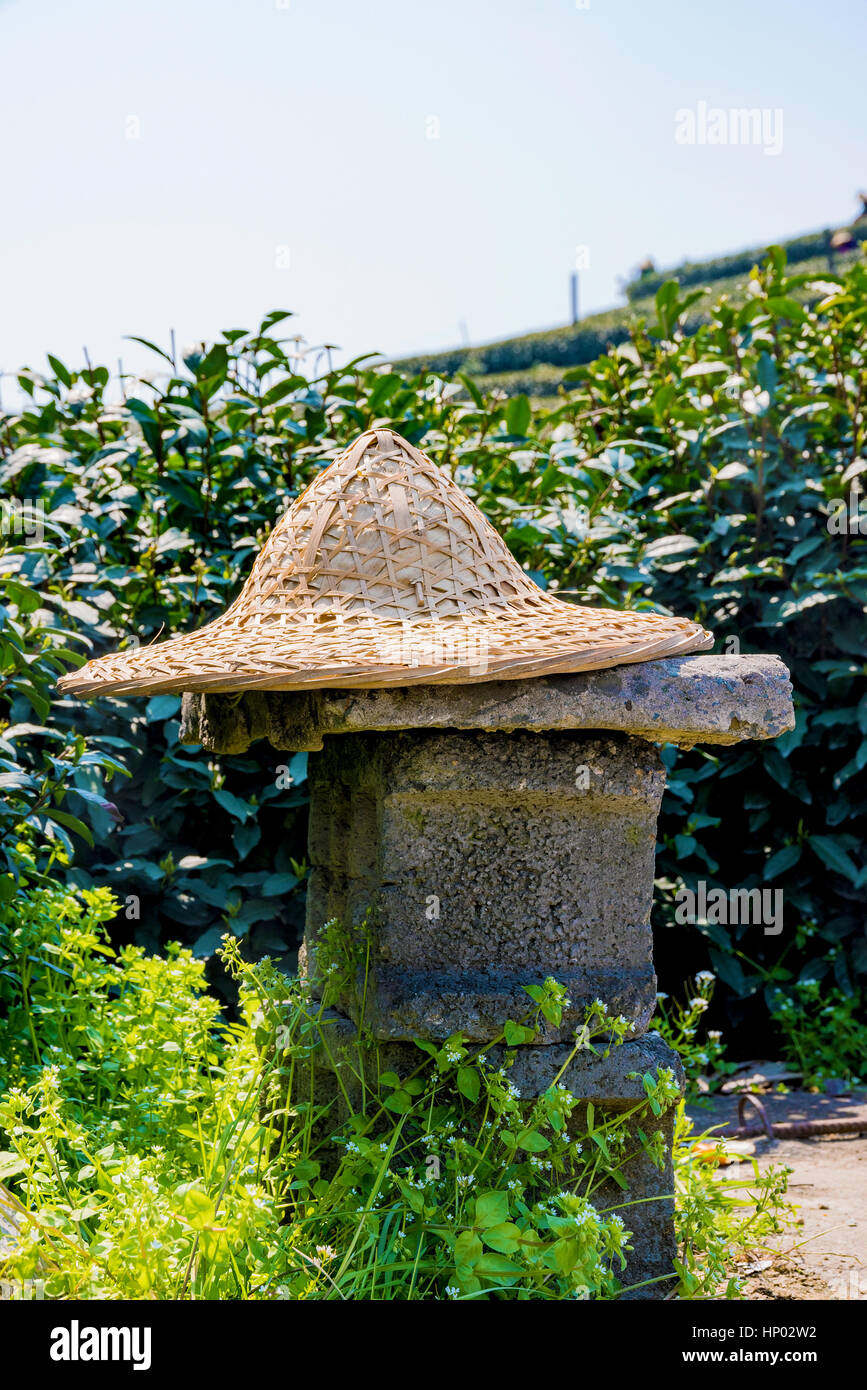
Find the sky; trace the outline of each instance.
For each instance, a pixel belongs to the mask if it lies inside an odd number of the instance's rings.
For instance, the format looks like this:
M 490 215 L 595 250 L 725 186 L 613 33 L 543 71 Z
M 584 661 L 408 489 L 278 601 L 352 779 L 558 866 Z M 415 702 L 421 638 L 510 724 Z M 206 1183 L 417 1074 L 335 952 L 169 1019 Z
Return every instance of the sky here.
M 578 266 L 581 315 L 622 302 L 621 283 L 648 254 L 663 267 L 850 221 L 867 178 L 863 70 L 867 41 L 867 7 L 862 0 L 732 0 L 714 6 L 674 0 L 178 0 L 0 0 L 0 102 L 3 172 L 0 229 L 0 370 L 45 366 L 46 351 L 80 367 L 86 347 L 92 360 L 143 370 L 151 361 L 126 335 L 190 344 L 231 327 L 252 327 L 272 308 L 293 310 L 288 331 L 338 346 L 343 357 L 367 351 L 393 356 L 554 326 L 569 320 L 569 274 Z M 765 122 L 748 143 L 714 140 L 714 110 L 757 109 Z

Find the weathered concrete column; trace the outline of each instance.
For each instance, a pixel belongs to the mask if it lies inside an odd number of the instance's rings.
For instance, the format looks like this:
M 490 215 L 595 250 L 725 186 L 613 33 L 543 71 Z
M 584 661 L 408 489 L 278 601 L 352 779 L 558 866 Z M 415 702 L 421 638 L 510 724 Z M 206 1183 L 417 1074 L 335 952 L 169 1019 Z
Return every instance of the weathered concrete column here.
M 552 1042 L 570 1037 L 594 997 L 646 1029 L 655 1001 L 650 925 L 656 821 L 664 785 L 664 767 L 652 744 L 620 735 L 459 732 L 328 736 L 323 753 L 310 761 L 311 812 L 306 949 L 314 951 L 321 926 L 332 918 L 357 929 L 367 918 L 373 944 L 364 1020 L 378 1038 L 443 1038 L 459 1030 L 472 1041 L 487 1041 L 529 1004 L 523 986 L 553 976 L 566 985 L 572 1004 Z M 353 994 L 347 993 L 338 1006 L 358 1023 Z
M 505 1019 L 527 1012 L 526 986 L 552 976 L 565 985 L 572 1003 L 560 1027 L 519 1051 L 516 1066 L 524 1075 L 523 1095 L 539 1094 L 550 1084 L 586 1004 L 597 997 L 633 1023 L 633 1040 L 612 1052 L 605 1067 L 575 1061 L 565 1082 L 580 1099 L 620 1111 L 636 1101 L 632 1072 L 647 1070 L 645 1055 L 678 1071 L 677 1058 L 653 1035 L 643 1039 L 656 1000 L 650 927 L 656 824 L 666 776 L 656 744 L 733 743 L 749 738 L 773 738 L 794 726 L 789 674 L 779 658 L 694 655 L 578 674 L 471 685 L 185 697 L 183 738 L 217 752 L 239 752 L 263 736 L 277 748 L 320 752 L 311 761 L 310 875 L 305 950 L 313 953 L 323 925 L 335 917 L 351 932 L 366 932 L 371 944 L 364 1023 L 389 1049 L 389 1066 L 399 1072 L 417 1065 L 413 1039 L 442 1040 L 457 1031 L 480 1043 L 496 1037 Z M 629 1280 L 650 1279 L 670 1270 L 674 1239 L 671 1201 L 657 1200 L 629 1209 L 636 1238 Z M 630 1172 L 631 1200 L 671 1193 L 672 1175 L 639 1156 Z M 354 990 L 339 999 L 333 1027 L 346 1039 L 359 1021 Z

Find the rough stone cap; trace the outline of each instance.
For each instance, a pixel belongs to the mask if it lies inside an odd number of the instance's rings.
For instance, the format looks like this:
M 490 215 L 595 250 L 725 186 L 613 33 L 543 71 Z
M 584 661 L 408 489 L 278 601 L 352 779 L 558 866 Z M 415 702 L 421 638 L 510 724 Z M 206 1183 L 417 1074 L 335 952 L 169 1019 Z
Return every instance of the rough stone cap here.
M 455 686 L 416 686 L 363 690 L 319 689 L 307 692 L 248 692 L 242 695 L 185 694 L 180 741 L 217 753 L 242 753 L 257 739 L 266 738 L 277 750 L 320 751 L 324 737 L 349 733 L 447 729 L 495 731 L 613 730 L 652 741 L 689 747 L 698 743 L 733 744 L 747 739 L 773 739 L 795 727 L 790 674 L 779 656 L 761 655 L 686 655 L 573 674 Z

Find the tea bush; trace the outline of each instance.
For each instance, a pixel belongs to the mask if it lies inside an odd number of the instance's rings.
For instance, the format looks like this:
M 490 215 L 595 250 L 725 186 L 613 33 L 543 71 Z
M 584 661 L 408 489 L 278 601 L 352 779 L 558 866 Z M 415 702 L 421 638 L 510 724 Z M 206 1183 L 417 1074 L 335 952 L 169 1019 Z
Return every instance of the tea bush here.
M 21 370 L 22 405 L 0 414 L 0 483 L 5 490 L 0 565 L 0 783 L 0 843 L 8 873 L 0 892 L 11 896 L 23 862 L 31 881 L 114 888 L 122 904 L 112 924 L 113 941 L 155 948 L 179 936 L 226 988 L 213 952 L 228 928 L 251 959 L 268 951 L 291 968 L 302 915 L 305 868 L 305 757 L 299 754 L 278 779 L 279 756 L 264 745 L 219 761 L 178 743 L 178 698 L 51 702 L 57 671 L 108 648 L 200 626 L 234 597 L 271 525 L 309 478 L 367 426 L 393 427 L 430 452 L 473 497 L 539 584 L 596 605 L 667 611 L 698 618 L 718 634 L 718 651 L 778 651 L 793 672 L 798 728 L 777 741 L 718 751 L 663 752 L 671 777 L 660 823 L 657 954 L 664 989 L 710 965 L 725 984 L 712 1008 L 738 1026 L 741 1047 L 767 1048 L 767 1006 L 798 983 L 818 981 L 857 1001 L 867 967 L 864 919 L 863 774 L 867 761 L 867 567 L 855 493 L 863 470 L 867 269 L 861 262 L 840 277 L 789 274 L 778 248 L 748 278 L 737 303 L 721 298 L 705 322 L 686 332 L 695 301 L 672 281 L 660 286 L 651 323 L 637 322 L 627 341 L 570 373 L 567 388 L 536 410 L 526 395 L 485 394 L 468 375 L 451 382 L 424 370 L 411 376 L 364 358 L 341 367 L 279 334 L 284 314 L 274 313 L 252 334 L 233 329 L 175 362 L 151 344 L 162 375 L 125 383 L 125 399 L 114 399 L 105 367 L 71 368 L 50 356 L 47 371 Z M 766 938 L 759 927 L 674 927 L 673 894 L 703 878 L 712 887 L 780 887 L 785 897 L 784 933 Z

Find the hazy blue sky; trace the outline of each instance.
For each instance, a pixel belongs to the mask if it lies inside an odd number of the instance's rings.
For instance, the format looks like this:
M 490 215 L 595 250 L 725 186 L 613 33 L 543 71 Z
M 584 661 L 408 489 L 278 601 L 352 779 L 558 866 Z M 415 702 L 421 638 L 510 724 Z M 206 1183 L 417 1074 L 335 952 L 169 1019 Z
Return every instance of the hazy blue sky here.
M 855 190 L 866 185 L 864 77 L 867 17 L 865 0 L 732 0 L 714 6 L 681 0 L 535 0 L 61 0 L 0 0 L 0 103 L 3 137 L 3 185 L 0 368 L 42 364 L 47 349 L 80 364 L 83 343 L 94 359 L 142 366 L 144 358 L 121 339 L 132 332 L 166 342 L 173 326 L 181 344 L 231 326 L 251 326 L 270 307 L 295 309 L 297 329 L 310 339 L 392 354 L 460 342 L 463 321 L 473 342 L 566 321 L 569 273 L 582 246 L 582 311 L 618 302 L 620 280 L 649 252 L 660 266 L 845 221 L 855 213 Z M 754 107 L 782 113 L 782 151 L 766 155 L 763 145 L 678 144 L 674 113 L 708 107 Z

